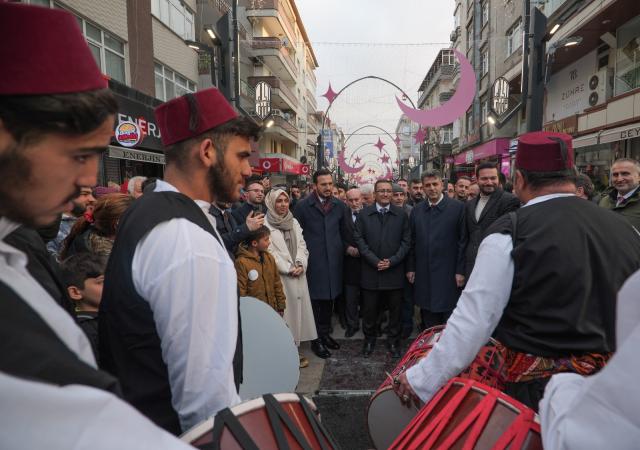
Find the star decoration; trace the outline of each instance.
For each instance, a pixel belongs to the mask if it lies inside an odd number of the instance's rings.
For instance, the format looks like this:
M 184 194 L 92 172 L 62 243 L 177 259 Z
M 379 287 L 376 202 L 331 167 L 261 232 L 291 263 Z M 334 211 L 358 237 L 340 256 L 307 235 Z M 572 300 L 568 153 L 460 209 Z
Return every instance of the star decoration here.
M 356 164 L 360 164 L 361 160 L 362 159 L 358 156 L 356 156 L 355 161 Z
M 394 142 L 398 148 L 400 145 L 401 140 L 399 136 L 397 134 L 395 140 L 394 138 Z
M 427 136 L 425 130 L 420 126 L 414 137 L 415 143 L 418 144 L 422 144 Z
M 370 168 L 369 167 L 368 172 L 369 174 L 373 174 L 375 172 L 374 169 Z
M 387 154 L 384 154 L 380 159 L 383 164 L 387 164 L 389 162 L 390 158 Z
M 378 140 L 376 144 L 374 146 L 378 148 L 381 153 L 382 151 L 382 150 L 385 145 L 381 140 L 379 137 Z
M 332 104 L 335 99 L 338 95 L 332 88 L 330 82 L 329 85 L 328 89 L 326 93 L 321 96 L 325 97 L 329 102 L 329 104 Z

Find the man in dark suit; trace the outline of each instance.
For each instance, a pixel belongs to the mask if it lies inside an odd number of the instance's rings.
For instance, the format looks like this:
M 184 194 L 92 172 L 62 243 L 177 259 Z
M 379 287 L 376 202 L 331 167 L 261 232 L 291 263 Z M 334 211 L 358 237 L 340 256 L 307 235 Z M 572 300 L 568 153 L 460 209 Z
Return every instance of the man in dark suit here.
M 247 217 L 244 223 L 238 224 L 233 216 L 230 203 L 226 203 L 214 202 L 208 211 L 216 219 L 216 229 L 220 235 L 227 250 L 232 260 L 235 260 L 235 255 L 238 245 L 249 236 L 251 232 L 256 230 L 264 225 L 265 215 L 251 211 Z
M 460 289 L 464 284 L 464 252 L 466 245 L 466 235 L 464 215 L 464 204 L 443 194 L 443 184 L 441 174 L 436 171 L 429 171 L 422 174 L 423 187 L 427 198 L 413 208 L 410 224 L 413 247 L 409 257 L 407 278 L 414 286 L 414 300 L 421 310 L 423 326 L 427 328 L 445 323 L 455 307 L 460 293 Z
M 263 184 L 263 180 L 259 177 L 252 176 L 246 180 L 245 185 L 246 201 L 232 212 L 236 223 L 241 224 L 245 223 L 246 219 L 251 212 L 266 214 L 266 208 L 264 204 L 265 194 L 265 188 Z
M 466 220 L 467 246 L 465 254 L 465 275 L 468 280 L 472 271 L 480 244 L 489 226 L 503 215 L 519 208 L 520 202 L 517 197 L 501 189 L 499 184 L 498 169 L 493 163 L 481 163 L 476 169 L 476 177 L 480 190 L 480 195 L 466 203 Z
M 343 286 L 343 259 L 345 248 L 343 241 L 346 205 L 332 196 L 333 182 L 331 171 L 322 169 L 314 173 L 313 179 L 315 186 L 315 192 L 308 195 L 305 199 L 298 202 L 294 211 L 294 215 L 303 229 L 303 234 L 309 253 L 309 264 L 307 270 L 307 281 L 317 329 L 318 339 L 312 342 L 311 346 L 312 350 L 318 357 L 326 358 L 332 355 L 328 349 L 340 349 L 339 344 L 330 336 L 333 307 L 333 301 L 342 294 Z
M 345 231 L 345 237 L 344 237 L 346 248 L 344 260 L 344 319 L 346 323 L 346 328 L 345 337 L 350 338 L 359 330 L 359 308 L 361 292 L 360 288 L 361 266 L 361 257 L 354 237 L 355 225 L 356 220 L 362 209 L 362 196 L 359 188 L 351 188 L 346 193 L 346 201 L 349 208 L 346 210 Z
M 356 222 L 355 239 L 362 258 L 361 284 L 363 300 L 363 330 L 366 338 L 363 350 L 364 356 L 368 356 L 373 352 L 377 335 L 377 326 L 378 314 L 382 301 L 387 300 L 389 309 L 388 342 L 389 350 L 394 358 L 400 357 L 399 343 L 402 327 L 401 322 L 404 276 L 404 261 L 410 249 L 411 241 L 408 217 L 402 209 L 391 204 L 392 192 L 392 183 L 387 180 L 378 180 L 374 187 L 375 203 L 362 211 Z

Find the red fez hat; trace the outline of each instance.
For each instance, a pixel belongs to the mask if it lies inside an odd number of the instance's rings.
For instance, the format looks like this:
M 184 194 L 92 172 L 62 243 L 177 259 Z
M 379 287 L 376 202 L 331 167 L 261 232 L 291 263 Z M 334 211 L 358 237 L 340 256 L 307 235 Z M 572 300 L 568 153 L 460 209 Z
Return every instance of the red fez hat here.
M 156 120 L 161 133 L 162 142 L 165 147 L 199 135 L 206 131 L 214 128 L 239 116 L 217 88 L 209 88 L 192 94 L 190 93 L 174 99 L 162 104 L 155 109 Z
M 538 131 L 525 134 L 519 137 L 516 155 L 515 165 L 516 169 L 522 169 L 534 172 L 550 172 L 566 170 L 573 168 L 574 158 L 571 136 L 563 133 L 549 132 Z
M 65 11 L 0 1 L 0 60 L 4 62 L 0 75 L 0 95 L 31 95 L 62 94 L 95 90 L 107 87 L 107 81 L 101 73 L 74 16 Z

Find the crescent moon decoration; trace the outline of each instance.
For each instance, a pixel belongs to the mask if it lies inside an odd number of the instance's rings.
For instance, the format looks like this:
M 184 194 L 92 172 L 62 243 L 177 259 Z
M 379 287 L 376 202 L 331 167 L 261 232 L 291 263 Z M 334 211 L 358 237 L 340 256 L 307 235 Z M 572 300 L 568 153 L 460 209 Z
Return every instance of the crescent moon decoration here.
M 427 110 L 414 109 L 406 105 L 396 96 L 397 103 L 404 114 L 411 120 L 424 126 L 437 127 L 449 124 L 453 122 L 457 119 L 464 116 L 472 103 L 476 93 L 476 76 L 473 67 L 463 54 L 456 50 L 453 50 L 460 63 L 460 79 L 455 92 L 451 98 L 443 105 Z
M 341 169 L 347 174 L 351 174 L 359 172 L 365 168 L 365 164 L 359 167 L 354 167 L 350 166 L 346 163 L 344 154 L 345 152 L 345 148 L 343 147 L 342 151 L 338 152 L 338 164 Z

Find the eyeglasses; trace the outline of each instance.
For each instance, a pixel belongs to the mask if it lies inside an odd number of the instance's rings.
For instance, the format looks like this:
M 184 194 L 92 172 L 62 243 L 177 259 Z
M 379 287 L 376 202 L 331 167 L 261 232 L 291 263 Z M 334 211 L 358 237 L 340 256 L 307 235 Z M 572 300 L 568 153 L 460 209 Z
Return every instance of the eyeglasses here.
M 253 192 L 264 193 L 264 190 L 262 189 L 248 189 L 247 192 Z
M 393 191 L 389 189 L 387 190 L 377 190 L 374 192 L 378 193 L 385 194 L 393 193 Z

